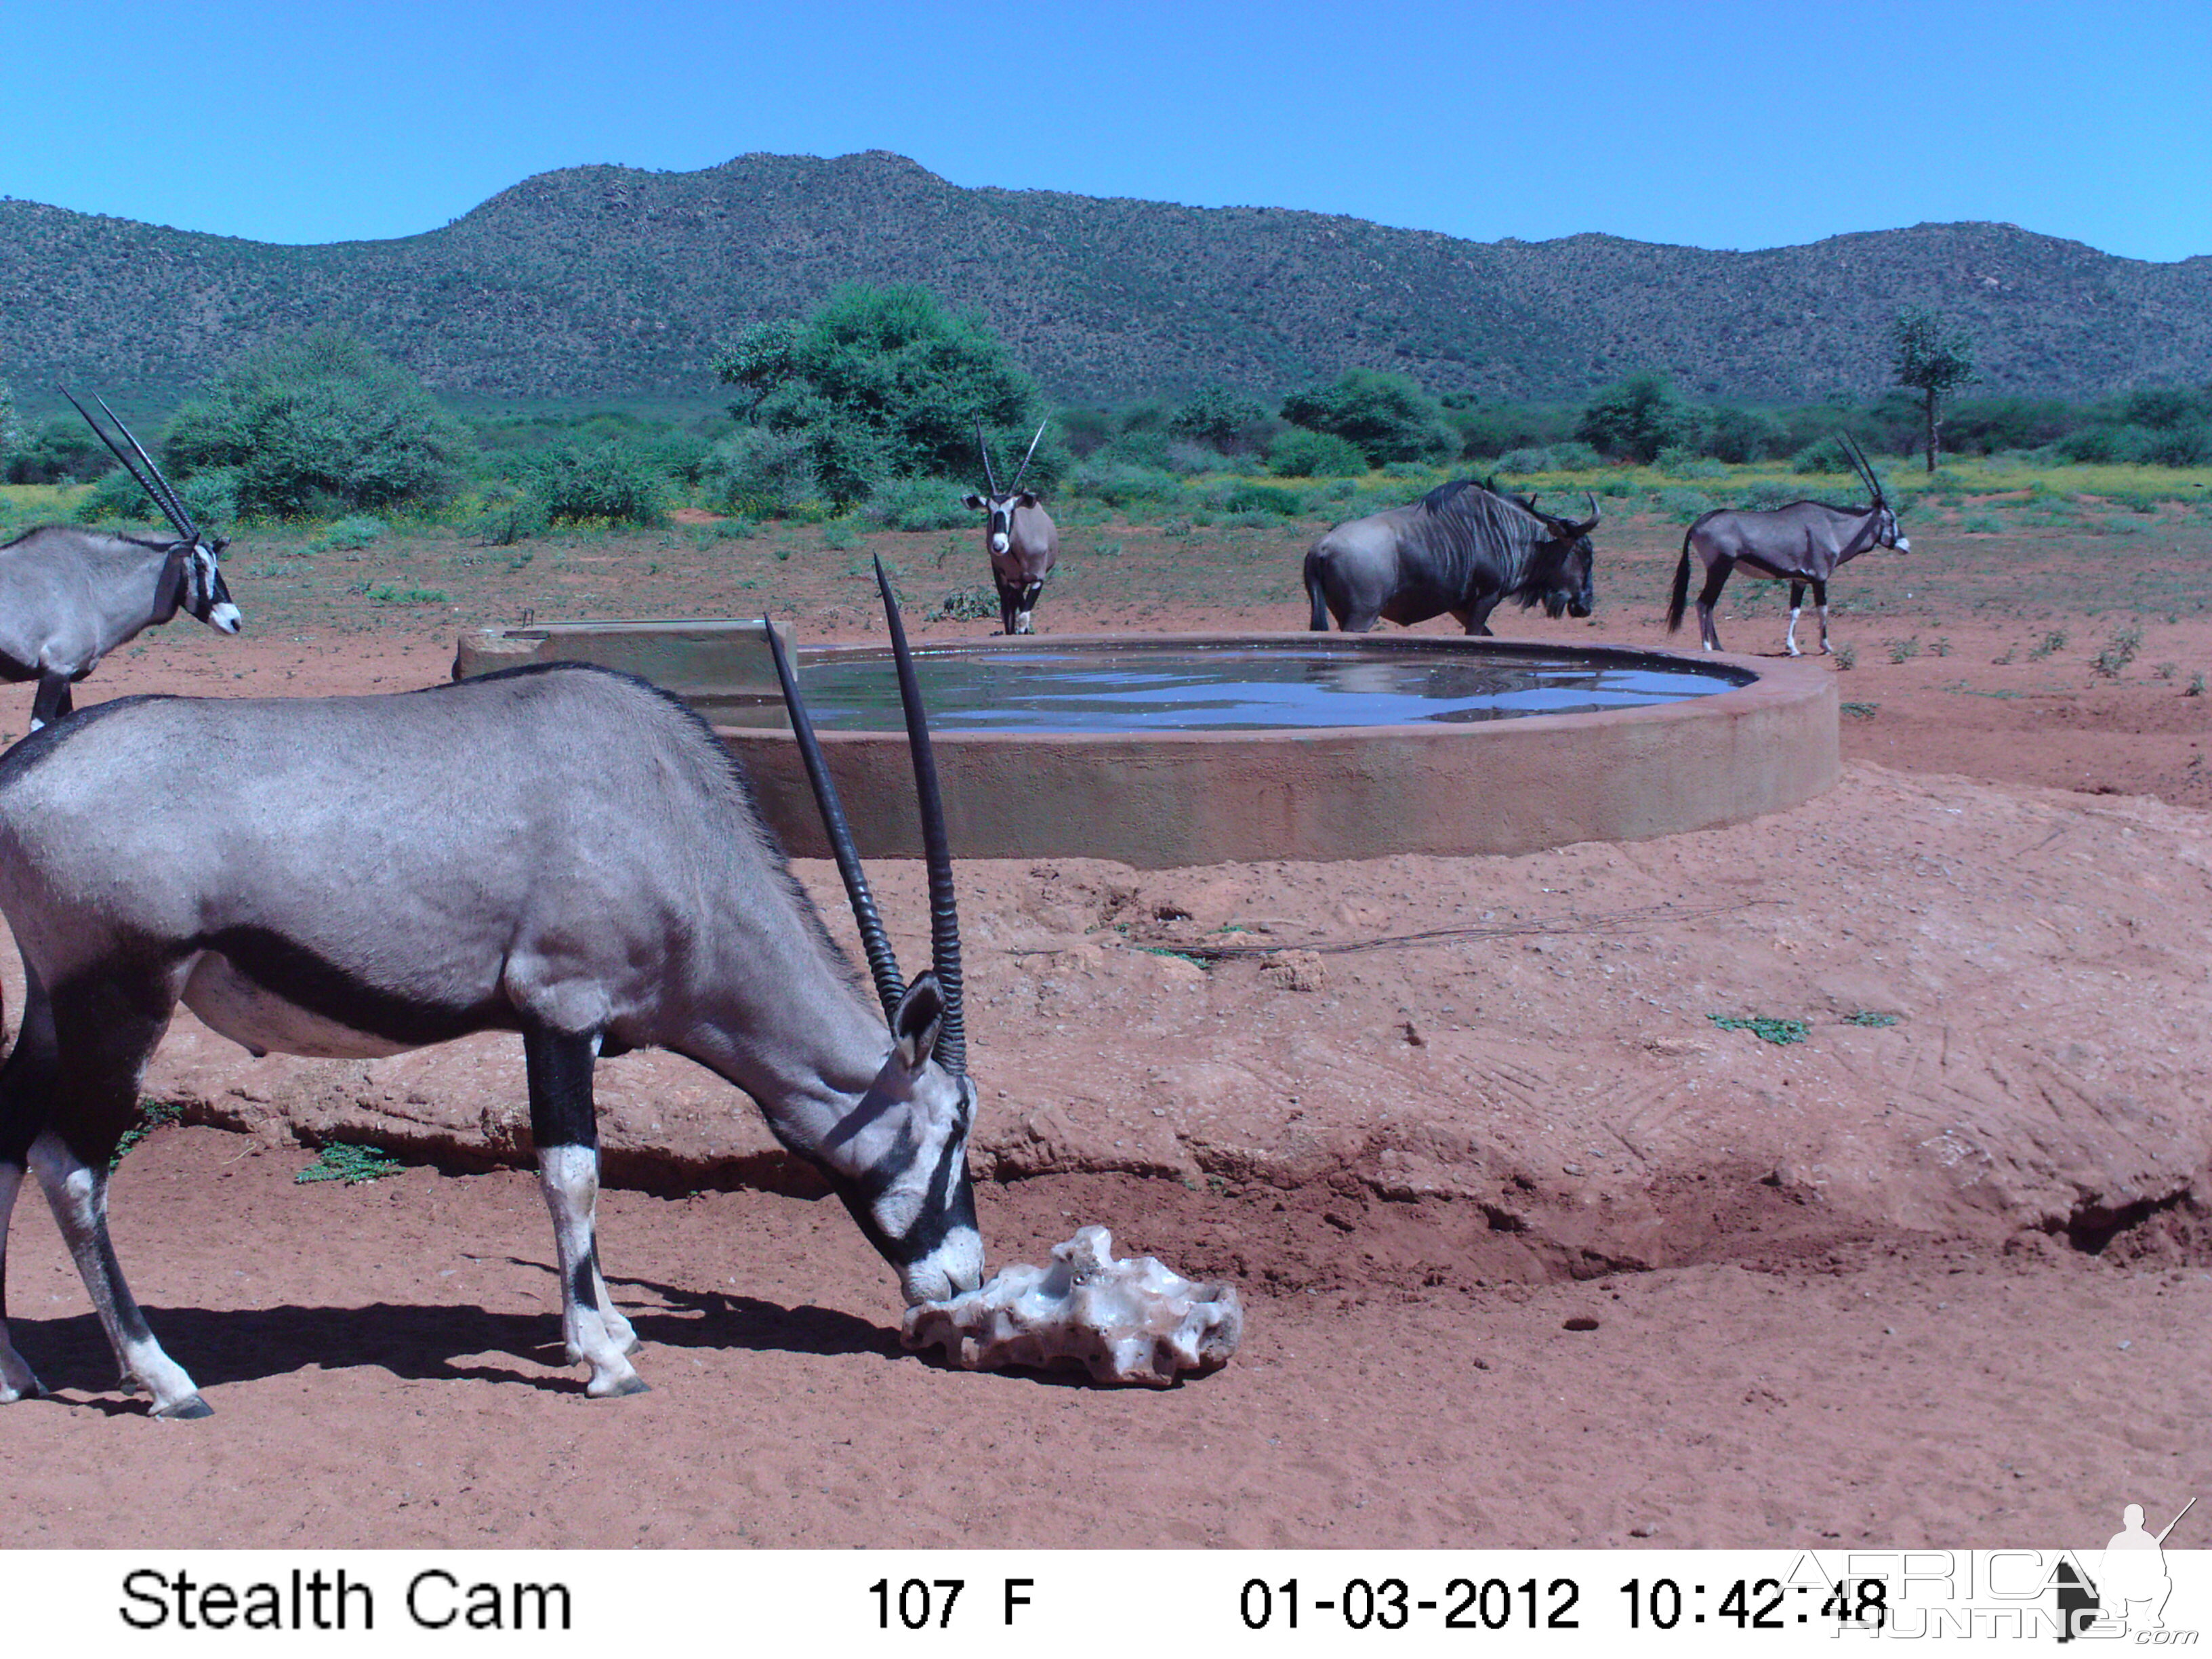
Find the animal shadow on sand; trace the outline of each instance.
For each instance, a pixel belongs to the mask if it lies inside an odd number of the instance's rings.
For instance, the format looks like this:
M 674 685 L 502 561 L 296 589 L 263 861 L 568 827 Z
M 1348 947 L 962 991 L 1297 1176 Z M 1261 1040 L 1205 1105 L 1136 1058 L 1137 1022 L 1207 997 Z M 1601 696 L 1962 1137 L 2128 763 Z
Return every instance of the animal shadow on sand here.
M 565 1370 L 557 1299 L 540 1311 L 495 1310 L 468 1304 L 400 1304 L 224 1310 L 149 1305 L 144 1312 L 167 1351 L 205 1389 L 307 1370 L 374 1366 L 407 1380 L 477 1380 L 581 1395 L 586 1380 L 580 1373 L 555 1376 L 482 1358 L 501 1355 Z M 786 1307 L 760 1298 L 611 1277 L 617 1297 L 646 1347 L 905 1358 L 896 1331 L 843 1312 L 811 1305 Z M 52 1390 L 101 1397 L 69 1401 L 112 1414 L 143 1412 L 143 1402 L 115 1395 L 114 1358 L 94 1315 L 88 1313 L 57 1319 L 10 1318 L 17 1346 Z M 543 1273 L 550 1286 L 555 1274 L 548 1264 L 508 1258 L 506 1264 Z

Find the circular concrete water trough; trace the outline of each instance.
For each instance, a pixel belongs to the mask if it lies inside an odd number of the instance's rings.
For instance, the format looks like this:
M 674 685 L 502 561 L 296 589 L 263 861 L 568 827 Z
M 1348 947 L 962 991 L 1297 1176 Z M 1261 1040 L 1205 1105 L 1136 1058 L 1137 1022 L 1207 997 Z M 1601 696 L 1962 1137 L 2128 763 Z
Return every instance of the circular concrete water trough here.
M 1831 674 L 1808 663 L 1450 637 L 1278 635 L 1039 637 L 916 647 L 956 856 L 1094 856 L 1148 869 L 1235 861 L 1521 853 L 1585 840 L 1639 839 L 1740 821 L 1799 804 L 1832 786 L 1838 774 L 1838 702 Z M 921 836 L 886 647 L 822 647 L 800 653 L 801 683 L 864 856 L 919 857 Z M 793 855 L 827 856 L 818 816 L 787 731 L 717 726 L 752 778 L 765 817 Z

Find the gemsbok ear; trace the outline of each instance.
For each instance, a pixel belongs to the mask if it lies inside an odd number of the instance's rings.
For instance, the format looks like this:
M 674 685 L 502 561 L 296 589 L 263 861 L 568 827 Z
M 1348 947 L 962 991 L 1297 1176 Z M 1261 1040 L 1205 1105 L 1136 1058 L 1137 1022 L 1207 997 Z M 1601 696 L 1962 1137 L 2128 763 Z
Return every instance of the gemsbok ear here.
M 911 1073 L 919 1072 L 934 1052 L 942 1028 L 945 1004 L 935 973 L 925 970 L 913 981 L 900 1001 L 890 1020 L 896 1050 L 903 1068 Z
M 963 498 L 964 506 L 970 510 L 983 510 L 989 505 L 984 497 L 977 494 L 969 494 Z

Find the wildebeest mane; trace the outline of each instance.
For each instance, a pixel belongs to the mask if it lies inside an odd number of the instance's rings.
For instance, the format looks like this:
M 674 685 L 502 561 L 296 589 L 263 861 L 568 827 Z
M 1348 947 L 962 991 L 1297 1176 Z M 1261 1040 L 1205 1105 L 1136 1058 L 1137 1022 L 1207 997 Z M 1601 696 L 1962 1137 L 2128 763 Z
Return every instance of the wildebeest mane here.
M 1437 487 L 1416 502 L 1405 533 L 1425 552 L 1462 574 L 1486 551 L 1497 562 L 1504 579 L 1504 592 L 1528 609 L 1541 597 L 1533 580 L 1533 555 L 1546 538 L 1544 521 L 1520 503 L 1473 479 L 1454 479 Z

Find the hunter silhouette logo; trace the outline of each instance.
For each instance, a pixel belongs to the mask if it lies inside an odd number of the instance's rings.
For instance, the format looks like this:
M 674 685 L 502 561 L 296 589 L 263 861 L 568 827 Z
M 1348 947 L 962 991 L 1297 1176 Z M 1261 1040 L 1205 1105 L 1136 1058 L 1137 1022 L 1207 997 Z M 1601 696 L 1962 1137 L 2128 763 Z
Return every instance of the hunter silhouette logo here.
M 2085 1579 L 2063 1560 L 2054 1576 L 2063 1628 L 2058 1641 L 2069 1642 L 2101 1621 L 2110 1620 L 2113 1634 L 2164 1631 L 2163 1612 L 2172 1587 L 2164 1559 L 2162 1543 L 2197 1502 L 2193 1496 L 2161 1532 L 2153 1535 L 2144 1528 L 2144 1511 L 2139 1504 L 2126 1504 L 2123 1513 L 2123 1529 L 2109 1540 L 2093 1578 Z

